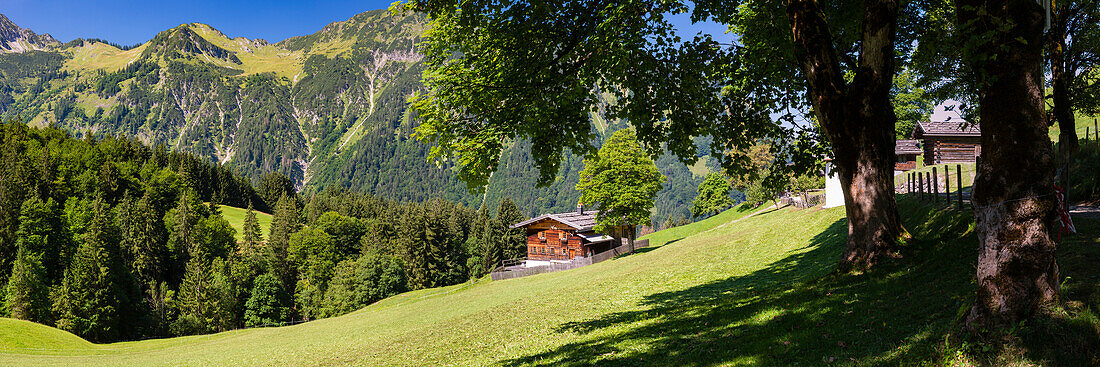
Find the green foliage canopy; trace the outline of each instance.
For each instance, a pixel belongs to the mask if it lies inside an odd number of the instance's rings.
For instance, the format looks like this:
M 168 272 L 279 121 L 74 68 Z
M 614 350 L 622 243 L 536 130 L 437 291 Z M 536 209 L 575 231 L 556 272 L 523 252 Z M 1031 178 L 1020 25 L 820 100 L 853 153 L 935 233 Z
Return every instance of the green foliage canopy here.
M 632 129 L 624 129 L 615 133 L 593 158 L 585 160 L 585 167 L 581 174 L 581 179 L 576 188 L 582 192 L 580 202 L 598 207 L 596 231 L 605 232 L 614 227 L 648 224 L 650 220 L 649 213 L 654 204 L 654 200 L 665 179 L 660 173 L 651 159 L 643 152 Z
M 536 143 L 531 148 L 543 184 L 551 182 L 567 150 L 590 157 L 596 149 L 590 115 L 601 114 L 608 120 L 625 119 L 637 130 L 639 139 L 652 153 L 666 148 L 687 163 L 697 160 L 693 136 L 713 136 L 711 154 L 724 164 L 735 165 L 721 152 L 750 144 L 755 136 L 777 132 L 781 128 L 768 119 L 765 103 L 755 101 L 755 95 L 739 87 L 756 84 L 734 77 L 739 63 L 733 52 L 704 35 L 687 42 L 677 36 L 666 15 L 687 12 L 687 3 L 675 1 L 625 1 L 608 3 L 587 1 L 469 3 L 414 0 L 404 4 L 405 8 L 428 13 L 433 22 L 424 42 L 426 91 L 411 98 L 422 124 L 416 129 L 419 139 L 437 144 L 431 156 L 438 159 L 454 157 L 459 167 L 459 177 L 473 188 L 482 187 L 497 166 L 506 140 L 525 137 Z
M 735 204 L 730 195 L 732 188 L 729 181 L 729 178 L 718 172 L 707 174 L 705 181 L 698 187 L 698 195 L 693 202 L 692 211 L 693 216 L 699 216 L 719 213 Z

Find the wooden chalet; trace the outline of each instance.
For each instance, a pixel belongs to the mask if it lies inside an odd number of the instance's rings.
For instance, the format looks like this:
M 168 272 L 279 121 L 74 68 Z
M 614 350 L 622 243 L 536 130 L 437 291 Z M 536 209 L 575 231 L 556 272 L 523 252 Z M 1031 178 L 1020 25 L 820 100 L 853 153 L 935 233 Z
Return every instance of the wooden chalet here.
M 934 122 L 925 121 L 917 123 L 912 135 L 913 139 L 922 140 L 925 165 L 932 165 L 944 163 L 975 162 L 977 157 L 980 153 L 980 144 L 981 132 L 979 126 L 962 121 L 946 121 Z
M 918 140 L 896 140 L 895 147 L 895 153 L 896 157 L 895 170 L 900 171 L 905 171 L 915 169 L 917 156 L 923 152 L 921 149 L 920 144 Z
M 564 213 L 546 214 L 512 225 L 511 228 L 525 228 L 527 236 L 527 261 L 556 262 L 569 261 L 581 257 L 588 257 L 611 249 L 618 241 L 613 237 L 593 232 L 595 223 L 596 211 L 592 210 L 586 211 L 580 206 L 577 211 Z

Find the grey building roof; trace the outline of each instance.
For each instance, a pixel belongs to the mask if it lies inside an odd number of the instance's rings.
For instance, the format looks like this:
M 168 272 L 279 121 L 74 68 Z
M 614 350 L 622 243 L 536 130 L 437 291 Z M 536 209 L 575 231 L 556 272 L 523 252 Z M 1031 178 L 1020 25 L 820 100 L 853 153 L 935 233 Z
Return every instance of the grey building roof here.
M 588 210 L 583 213 L 576 211 L 561 213 L 544 214 L 540 216 L 512 225 L 511 228 L 521 228 L 545 219 L 550 219 L 561 223 L 580 231 L 588 231 L 592 230 L 595 224 L 596 211 L 592 210 Z
M 896 140 L 895 149 L 895 155 L 910 154 L 919 154 L 923 153 L 918 140 L 903 139 L 901 140 Z
M 981 136 L 980 127 L 976 124 L 971 123 L 964 120 L 959 120 L 955 121 L 923 121 L 917 122 L 912 135 L 913 139 L 918 139 L 924 136 L 959 136 L 976 137 Z

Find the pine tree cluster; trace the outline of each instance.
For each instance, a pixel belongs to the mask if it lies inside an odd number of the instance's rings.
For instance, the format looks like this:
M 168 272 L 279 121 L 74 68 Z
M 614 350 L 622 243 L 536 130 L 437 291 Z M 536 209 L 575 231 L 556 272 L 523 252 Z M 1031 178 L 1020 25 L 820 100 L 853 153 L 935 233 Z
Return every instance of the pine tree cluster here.
M 74 138 L 55 128 L 32 128 L 11 120 L 0 125 L 0 279 L 0 315 L 52 325 L 96 342 L 197 334 L 315 319 L 343 314 L 406 290 L 451 285 L 484 275 L 503 259 L 522 256 L 525 248 L 523 231 L 507 227 L 526 218 L 511 200 L 503 199 L 495 216 L 442 199 L 405 203 L 339 189 L 323 190 L 306 198 L 296 193 L 291 179 L 279 173 L 265 174 L 253 182 L 237 172 L 186 153 L 170 152 L 163 145 L 151 148 L 135 140 L 110 137 Z M 223 217 L 221 205 L 248 208 L 241 234 Z M 257 211 L 273 213 L 271 228 L 261 228 Z

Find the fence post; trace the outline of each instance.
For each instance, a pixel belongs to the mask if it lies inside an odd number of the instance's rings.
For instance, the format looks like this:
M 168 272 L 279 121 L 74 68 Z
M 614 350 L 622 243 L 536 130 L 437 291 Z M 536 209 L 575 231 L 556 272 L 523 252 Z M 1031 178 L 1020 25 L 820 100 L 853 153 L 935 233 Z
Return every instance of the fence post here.
M 951 206 L 950 183 L 949 165 L 945 164 L 944 169 L 945 185 L 946 205 Z
M 960 209 L 963 207 L 962 188 L 962 183 L 961 164 L 957 164 L 956 168 L 957 178 L 957 197 Z
M 925 172 L 925 180 L 927 187 L 927 195 L 931 200 L 932 198 L 932 179 L 931 172 Z
M 907 194 L 912 194 L 912 190 L 913 186 L 912 181 L 912 173 L 908 171 L 907 176 L 907 181 L 906 179 L 907 187 Z
M 919 196 L 918 194 L 919 199 L 923 200 L 925 199 L 925 195 L 923 175 L 920 173 L 916 173 L 919 192 Z
M 933 195 L 933 202 L 938 204 L 938 196 L 939 192 L 938 187 L 938 182 L 937 167 L 934 166 L 932 170 L 932 180 L 931 180 Z

